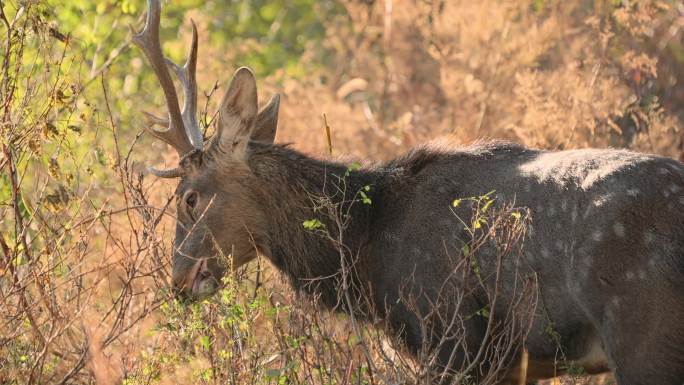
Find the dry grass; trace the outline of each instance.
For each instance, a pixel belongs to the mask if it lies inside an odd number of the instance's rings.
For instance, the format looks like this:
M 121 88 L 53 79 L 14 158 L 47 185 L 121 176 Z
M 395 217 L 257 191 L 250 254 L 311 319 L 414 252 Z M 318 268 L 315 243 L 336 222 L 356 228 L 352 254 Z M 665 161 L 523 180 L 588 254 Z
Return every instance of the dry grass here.
M 349 317 L 325 312 L 291 292 L 279 274 L 264 261 L 250 265 L 209 301 L 189 306 L 180 305 L 169 293 L 169 245 L 172 235 L 173 209 L 168 206 L 173 184 L 140 175 L 141 165 L 133 160 L 175 161 L 163 145 L 133 134 L 105 98 L 85 95 L 83 81 L 66 81 L 61 75 L 81 65 L 75 57 L 66 62 L 69 45 L 55 43 L 54 33 L 30 4 L 15 22 L 3 14 L 3 31 L 8 33 L 3 45 L 0 111 L 2 122 L 0 237 L 0 384 L 40 384 L 311 383 L 342 384 L 404 382 L 422 378 L 420 364 L 407 359 L 378 328 L 355 329 Z M 555 149 L 595 146 L 625 147 L 682 159 L 682 123 L 684 101 L 684 7 L 675 1 L 643 1 L 622 6 L 610 1 L 382 1 L 344 1 L 346 22 L 330 21 L 324 43 L 329 56 L 325 65 L 304 77 L 292 79 L 279 72 L 260 81 L 262 100 L 275 91 L 283 95 L 277 142 L 293 142 L 296 148 L 316 155 L 328 152 L 322 114 L 332 127 L 333 156 L 350 155 L 369 160 L 389 159 L 416 144 L 446 134 L 462 144 L 483 137 L 506 138 L 532 146 Z M 200 40 L 202 65 L 198 79 L 206 88 L 232 71 L 224 68 L 232 55 Z M 88 115 L 98 128 L 77 136 L 55 121 L 80 114 Z M 97 169 L 86 170 L 88 155 L 80 154 L 72 142 L 87 141 L 104 149 Z M 564 378 L 561 383 L 610 384 L 610 376 L 594 378 Z M 106 93 L 106 74 L 95 79 L 98 96 Z M 131 105 L 144 104 L 144 98 L 129 94 Z M 306 52 L 301 60 L 309 60 L 313 54 Z M 20 59 L 35 66 L 19 66 Z M 203 23 L 197 18 L 202 40 Z M 209 101 L 209 112 L 218 99 Z

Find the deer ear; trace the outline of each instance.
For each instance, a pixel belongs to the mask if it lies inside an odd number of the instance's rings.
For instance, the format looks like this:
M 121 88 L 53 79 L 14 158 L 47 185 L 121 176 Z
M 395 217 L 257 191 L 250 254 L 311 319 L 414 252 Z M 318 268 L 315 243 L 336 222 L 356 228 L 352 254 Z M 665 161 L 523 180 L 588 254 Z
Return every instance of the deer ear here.
M 245 154 L 246 147 L 255 126 L 258 108 L 257 91 L 255 78 L 251 70 L 245 67 L 241 67 L 236 72 L 220 104 L 219 111 L 218 127 L 217 131 L 218 135 L 218 143 L 222 150 L 231 154 L 241 156 Z
M 276 94 L 271 99 L 267 105 L 258 113 L 254 129 L 251 138 L 252 140 L 271 144 L 275 139 L 277 128 L 278 116 L 280 100 L 280 95 Z

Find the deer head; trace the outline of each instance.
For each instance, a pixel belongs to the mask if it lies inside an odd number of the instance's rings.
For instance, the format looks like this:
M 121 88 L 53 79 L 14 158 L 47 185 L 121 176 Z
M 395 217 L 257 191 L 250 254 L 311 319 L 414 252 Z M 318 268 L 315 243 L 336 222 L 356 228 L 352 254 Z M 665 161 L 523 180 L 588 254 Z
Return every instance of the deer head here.
M 143 51 L 155 73 L 166 99 L 168 118 L 163 118 L 147 113 L 147 131 L 176 149 L 180 157 L 179 166 L 167 170 L 149 169 L 151 173 L 163 178 L 181 178 L 176 191 L 177 223 L 173 251 L 173 285 L 180 293 L 202 296 L 215 290 L 227 266 L 221 263 L 221 256 L 231 256 L 232 268 L 237 267 L 255 258 L 258 252 L 268 251 L 262 236 L 265 217 L 250 186 L 252 175 L 248 163 L 250 140 L 272 144 L 276 134 L 279 96 L 275 95 L 262 110 L 258 110 L 256 81 L 252 72 L 246 66 L 237 70 L 220 104 L 215 135 L 205 142 L 197 120 L 197 91 L 196 74 L 198 41 L 194 21 L 191 47 L 187 61 L 182 67 L 163 56 L 159 35 L 160 15 L 161 8 L 159 0 L 148 0 L 146 23 L 142 32 L 134 34 L 133 41 Z M 175 73 L 181 84 L 184 98 L 182 112 L 169 68 Z M 157 130 L 154 125 L 166 126 L 167 130 Z

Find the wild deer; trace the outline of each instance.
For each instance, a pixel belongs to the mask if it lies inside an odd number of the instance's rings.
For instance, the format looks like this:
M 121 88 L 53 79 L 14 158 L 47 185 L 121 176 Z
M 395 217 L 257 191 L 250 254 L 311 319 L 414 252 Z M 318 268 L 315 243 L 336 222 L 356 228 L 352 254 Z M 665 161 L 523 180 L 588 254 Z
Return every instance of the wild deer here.
M 481 195 L 493 190 L 531 211 L 531 231 L 525 241 L 519 269 L 534 275 L 538 281 L 539 306 L 524 344 L 529 353 L 529 381 L 555 375 L 554 360 L 560 348 L 566 359 L 592 373 L 613 370 L 619 385 L 682 385 L 684 381 L 684 166 L 680 162 L 658 156 L 613 149 L 587 149 L 552 152 L 504 143 L 486 143 L 463 147 L 424 145 L 393 161 L 349 172 L 348 165 L 312 158 L 289 147 L 274 143 L 280 99 L 277 95 L 259 111 L 255 76 L 246 68 L 238 69 L 221 101 L 215 134 L 205 143 L 196 118 L 197 92 L 195 73 L 197 58 L 197 33 L 193 26 L 193 38 L 188 60 L 182 68 L 164 57 L 159 39 L 160 1 L 149 0 L 145 28 L 132 39 L 151 63 L 167 101 L 168 120 L 150 115 L 149 132 L 176 149 L 181 158 L 178 168 L 150 171 L 161 178 L 180 178 L 176 193 L 177 225 L 173 251 L 173 284 L 180 293 L 194 298 L 215 292 L 224 274 L 263 255 L 288 277 L 292 285 L 301 291 L 318 293 L 323 303 L 333 308 L 338 303 L 339 281 L 333 278 L 343 266 L 337 246 L 301 225 L 318 214 L 311 196 L 329 196 L 334 204 L 347 204 L 350 222 L 342 229 L 346 246 L 356 257 L 354 280 L 368 297 L 378 316 L 383 317 L 414 354 L 424 346 L 418 316 L 401 301 L 401 283 L 409 277 L 422 294 L 417 307 L 429 306 L 430 297 L 453 268 L 453 256 L 461 253 L 464 226 L 474 213 L 464 205 L 452 207 L 454 198 Z M 475 291 L 461 304 L 459 318 L 468 334 L 458 349 L 453 341 L 439 346 L 439 363 L 456 368 L 478 352 L 489 318 L 499 316 L 493 310 L 489 317 L 472 317 L 465 313 L 480 309 L 486 301 Z M 356 204 L 353 194 L 370 185 L 371 204 Z M 178 76 L 185 96 L 182 112 L 169 68 Z M 500 296 L 505 299 L 513 272 L 504 266 Z M 223 266 L 218 255 L 230 255 L 232 266 Z M 332 181 L 344 179 L 346 188 L 342 194 Z M 481 274 L 490 274 L 494 265 L 483 262 Z M 321 218 L 321 225 L 334 227 L 328 218 Z M 474 379 L 485 364 L 471 370 Z M 167 131 L 152 128 L 155 124 L 168 126 Z M 544 331 L 552 324 L 555 338 Z M 485 248 L 479 259 L 488 260 Z M 507 365 L 515 362 L 512 352 Z

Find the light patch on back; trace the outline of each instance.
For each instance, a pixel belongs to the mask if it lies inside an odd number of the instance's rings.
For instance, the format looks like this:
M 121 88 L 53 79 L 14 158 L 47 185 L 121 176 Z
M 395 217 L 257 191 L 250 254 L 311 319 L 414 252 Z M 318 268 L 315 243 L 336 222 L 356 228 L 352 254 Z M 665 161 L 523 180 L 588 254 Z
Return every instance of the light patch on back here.
M 584 191 L 588 191 L 592 186 L 605 180 L 624 168 L 632 166 L 644 160 L 651 159 L 651 156 L 621 150 L 583 149 L 581 150 L 569 150 L 558 152 L 541 152 L 528 161 L 520 164 L 518 168 L 521 175 L 529 176 L 541 182 L 550 181 L 560 186 L 566 186 L 570 184 L 577 185 Z
M 640 194 L 640 190 L 636 188 L 631 188 L 626 191 L 626 194 L 631 197 L 636 197 Z
M 599 230 L 597 230 L 592 233 L 592 239 L 597 242 L 602 240 L 603 236 L 602 232 Z
M 616 235 L 621 238 L 625 236 L 625 226 L 620 222 L 615 222 L 613 226 L 613 229 Z

